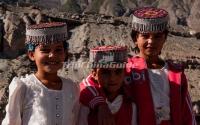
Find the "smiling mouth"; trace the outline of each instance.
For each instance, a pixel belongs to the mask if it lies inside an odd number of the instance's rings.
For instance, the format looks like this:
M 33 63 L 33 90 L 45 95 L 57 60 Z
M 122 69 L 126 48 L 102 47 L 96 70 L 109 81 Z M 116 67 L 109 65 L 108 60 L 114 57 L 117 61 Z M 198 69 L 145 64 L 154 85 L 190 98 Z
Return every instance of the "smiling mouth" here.
M 118 84 L 108 84 L 108 86 L 116 86 Z
M 148 47 L 145 49 L 154 50 L 157 48 L 153 47 Z
M 148 48 L 152 48 L 152 49 L 156 47 L 150 46 L 145 47 Z
M 62 63 L 58 61 L 50 61 L 48 62 L 44 62 L 45 65 L 57 65 Z

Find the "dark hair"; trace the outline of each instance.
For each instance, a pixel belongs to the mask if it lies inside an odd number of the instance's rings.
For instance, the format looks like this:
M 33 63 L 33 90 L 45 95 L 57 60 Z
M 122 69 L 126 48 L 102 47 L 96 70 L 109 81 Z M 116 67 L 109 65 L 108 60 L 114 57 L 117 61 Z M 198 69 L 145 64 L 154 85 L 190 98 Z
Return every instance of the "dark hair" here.
M 69 47 L 69 43 L 67 41 L 63 41 L 63 45 L 65 52 L 67 50 L 68 52 Z
M 139 33 L 138 31 L 132 30 L 130 36 L 131 34 L 131 37 L 134 43 L 136 42 L 136 38 Z

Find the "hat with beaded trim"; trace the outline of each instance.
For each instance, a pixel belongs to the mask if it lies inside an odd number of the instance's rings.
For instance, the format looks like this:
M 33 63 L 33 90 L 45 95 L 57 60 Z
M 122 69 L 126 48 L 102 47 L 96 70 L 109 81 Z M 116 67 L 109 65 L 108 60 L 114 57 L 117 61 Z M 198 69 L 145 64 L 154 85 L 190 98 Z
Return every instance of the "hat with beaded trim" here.
M 90 49 L 90 54 L 89 61 L 92 65 L 93 68 L 124 68 L 124 67 L 117 67 L 116 63 L 117 65 L 118 63 L 118 65 L 119 66 L 125 66 L 125 65 L 127 61 L 127 48 L 123 46 L 99 46 L 101 47 L 97 47 Z M 123 65 L 119 65 L 120 64 L 122 64 Z
M 163 9 L 152 7 L 142 7 L 144 8 L 139 8 L 133 11 L 132 28 L 133 30 L 138 31 L 144 33 L 151 33 L 162 32 L 168 29 L 169 17 L 168 12 Z
M 26 29 L 26 39 L 25 44 L 31 44 L 37 46 L 35 45 L 44 44 L 44 45 L 51 44 L 66 41 L 68 36 L 67 30 L 67 26 L 66 23 L 62 22 L 51 22 L 47 23 L 42 23 L 28 26 Z

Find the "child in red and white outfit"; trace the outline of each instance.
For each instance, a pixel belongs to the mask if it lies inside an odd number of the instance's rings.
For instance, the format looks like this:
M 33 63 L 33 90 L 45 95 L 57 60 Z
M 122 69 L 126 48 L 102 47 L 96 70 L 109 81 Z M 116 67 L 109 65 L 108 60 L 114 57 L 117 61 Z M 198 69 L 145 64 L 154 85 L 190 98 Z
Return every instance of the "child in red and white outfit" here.
M 137 106 L 138 116 L 138 124 L 141 125 L 196 125 L 195 118 L 192 111 L 192 107 L 190 97 L 188 91 L 188 85 L 184 70 L 182 66 L 162 59 L 159 56 L 167 37 L 168 33 L 168 25 L 169 19 L 168 12 L 162 9 L 149 7 L 145 7 L 134 10 L 133 14 L 132 27 L 132 32 L 131 36 L 133 40 L 136 47 L 137 56 L 129 58 L 126 67 L 126 75 L 125 79 L 126 87 L 125 89 L 127 98 L 131 98 L 135 102 Z M 99 112 L 104 112 L 105 112 L 105 99 L 102 98 L 102 94 L 97 95 L 89 94 L 86 100 L 81 100 L 82 103 L 92 108 L 97 108 Z M 104 115 L 100 113 L 99 120 L 104 120 L 103 125 L 111 125 L 112 118 L 106 119 L 109 114 L 103 113 Z M 85 89 L 85 93 L 91 93 L 90 89 Z M 97 90 L 95 86 L 92 87 Z M 87 88 L 89 87 L 85 86 Z
M 136 111 L 136 107 L 134 103 L 127 99 L 124 95 L 124 90 L 123 88 L 124 82 L 123 82 L 125 74 L 125 66 L 127 59 L 127 52 L 126 47 L 116 46 L 102 46 L 100 47 L 94 48 L 90 50 L 90 61 L 92 65 L 92 71 L 90 75 L 85 79 L 83 81 L 80 85 L 82 89 L 80 99 L 81 100 L 88 99 L 84 97 L 90 97 L 89 93 L 85 92 L 85 86 L 88 86 L 87 88 L 92 94 L 98 96 L 100 92 L 101 93 L 105 99 L 105 102 L 108 106 L 113 118 L 116 125 L 137 125 Z M 82 105 L 80 109 L 79 121 L 79 125 L 97 125 L 98 123 L 98 110 L 87 107 L 83 105 Z M 95 103 L 95 100 L 91 100 L 91 104 L 92 106 L 94 101 Z M 95 99 L 99 100 L 104 99 L 100 97 Z M 95 89 L 92 87 L 89 86 L 95 86 L 97 88 Z

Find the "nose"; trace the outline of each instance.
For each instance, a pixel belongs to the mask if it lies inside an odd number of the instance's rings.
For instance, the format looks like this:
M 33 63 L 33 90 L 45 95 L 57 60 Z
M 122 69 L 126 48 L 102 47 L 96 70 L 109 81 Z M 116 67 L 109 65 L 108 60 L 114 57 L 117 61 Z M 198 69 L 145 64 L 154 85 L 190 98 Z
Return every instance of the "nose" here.
M 153 35 L 150 35 L 148 39 L 148 43 L 152 43 L 155 42 L 155 39 Z
M 148 43 L 152 43 L 152 38 L 149 38 L 148 41 Z
M 116 80 L 116 76 L 115 72 L 112 71 L 110 74 L 110 82 L 114 82 Z

